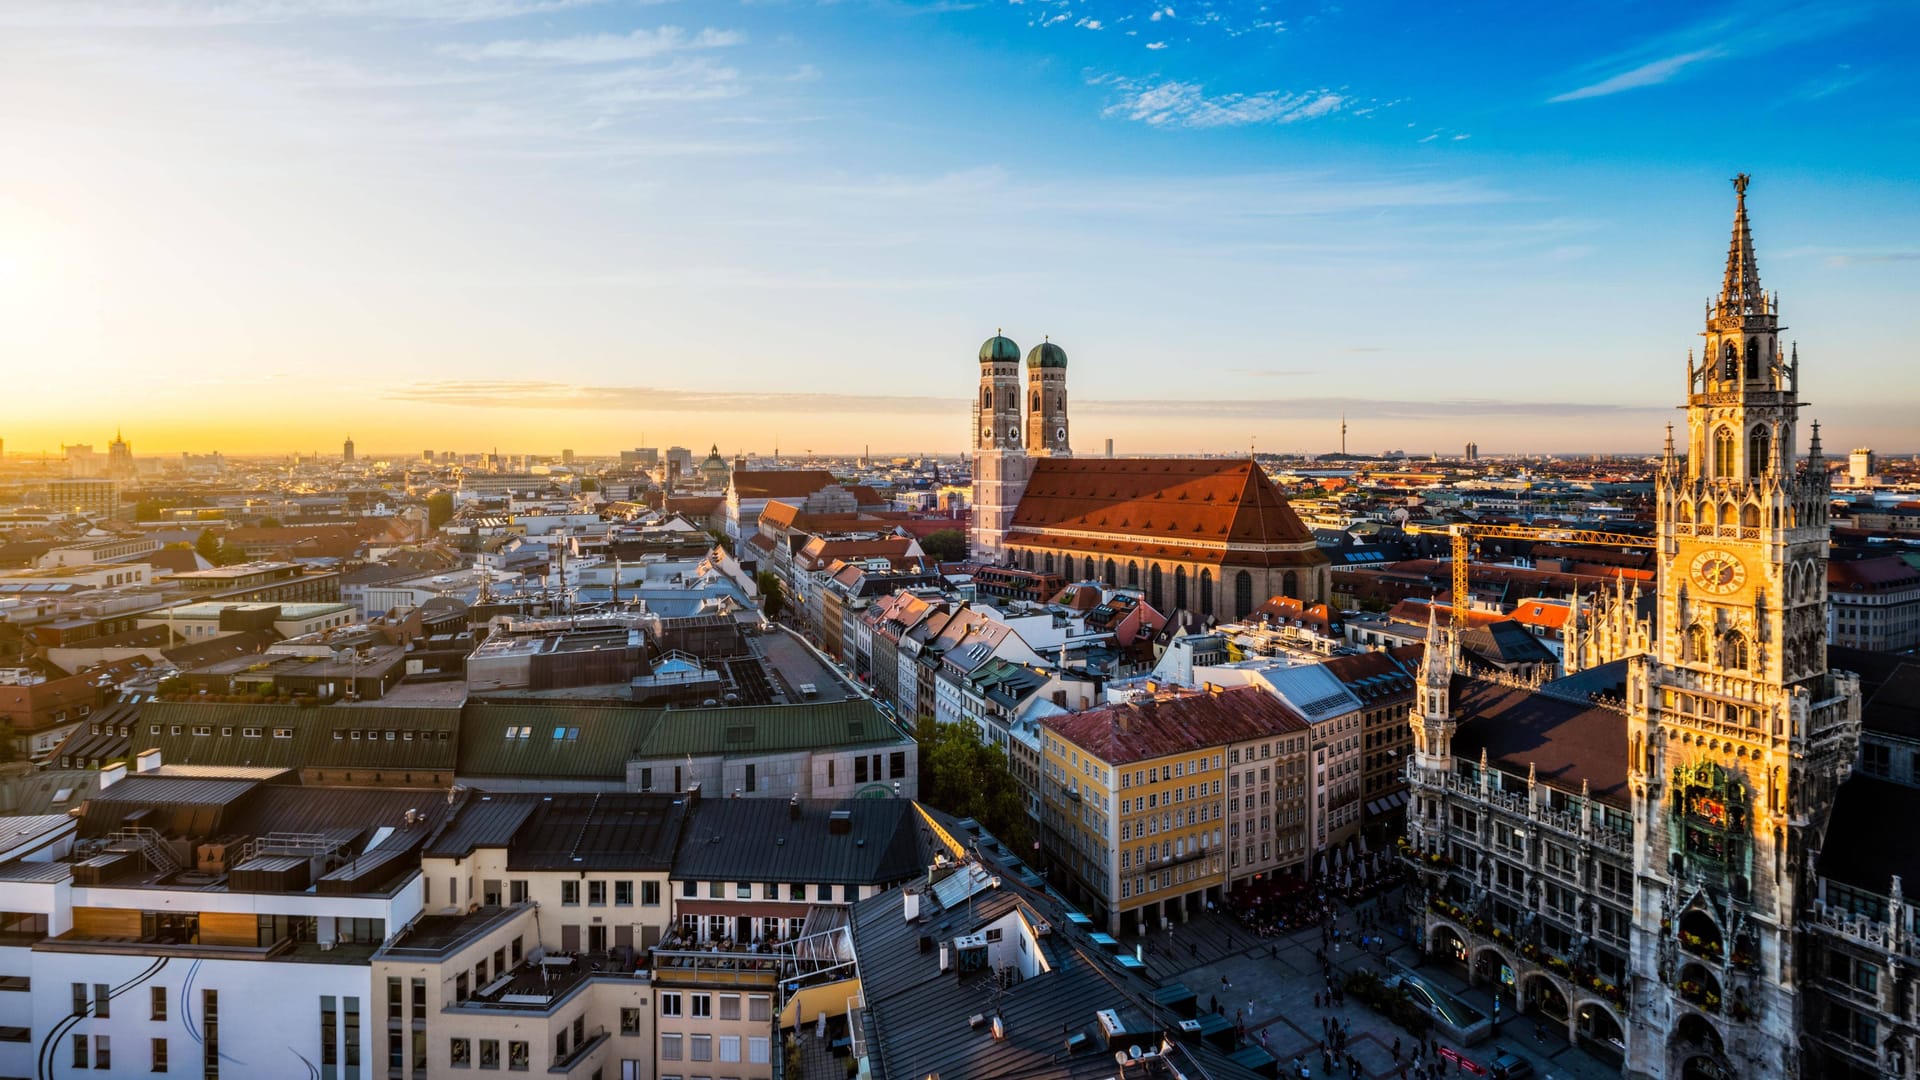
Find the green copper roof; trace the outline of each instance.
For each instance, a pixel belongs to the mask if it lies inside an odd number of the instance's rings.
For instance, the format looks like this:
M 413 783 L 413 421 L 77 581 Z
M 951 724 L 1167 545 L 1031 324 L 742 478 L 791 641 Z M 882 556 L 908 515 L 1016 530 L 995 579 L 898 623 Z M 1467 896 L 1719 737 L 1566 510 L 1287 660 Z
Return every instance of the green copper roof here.
M 1018 362 L 1020 355 L 1019 347 L 1011 340 L 1003 336 L 997 335 L 984 342 L 979 351 L 979 361 L 984 362 Z
M 1067 356 L 1062 348 L 1050 342 L 1043 342 L 1043 344 L 1036 346 L 1027 354 L 1026 362 L 1029 367 L 1048 368 L 1067 368 Z

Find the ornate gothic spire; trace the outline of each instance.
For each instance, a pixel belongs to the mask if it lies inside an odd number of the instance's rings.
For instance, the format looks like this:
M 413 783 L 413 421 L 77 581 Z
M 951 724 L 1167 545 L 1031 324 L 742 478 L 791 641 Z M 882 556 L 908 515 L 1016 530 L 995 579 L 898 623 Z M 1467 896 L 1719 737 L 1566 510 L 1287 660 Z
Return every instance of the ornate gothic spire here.
M 1745 202 L 1745 194 L 1750 181 L 1748 174 L 1742 173 L 1732 180 L 1738 196 L 1727 265 L 1716 313 L 1721 316 L 1741 316 L 1767 313 L 1766 299 L 1761 290 Z

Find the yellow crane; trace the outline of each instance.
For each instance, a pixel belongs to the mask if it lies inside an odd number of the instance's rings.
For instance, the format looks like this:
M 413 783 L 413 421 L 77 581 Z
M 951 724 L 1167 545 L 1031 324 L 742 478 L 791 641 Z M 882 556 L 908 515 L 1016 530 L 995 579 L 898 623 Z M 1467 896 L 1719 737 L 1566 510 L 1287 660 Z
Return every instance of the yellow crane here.
M 1425 526 L 1409 523 L 1403 530 L 1415 534 L 1447 534 L 1451 540 L 1452 585 L 1451 623 L 1457 629 L 1465 629 L 1470 583 L 1471 554 L 1474 542 L 1481 539 L 1516 539 L 1620 547 L 1653 548 L 1658 541 L 1651 537 L 1589 529 L 1482 523 L 1456 523 L 1438 526 Z

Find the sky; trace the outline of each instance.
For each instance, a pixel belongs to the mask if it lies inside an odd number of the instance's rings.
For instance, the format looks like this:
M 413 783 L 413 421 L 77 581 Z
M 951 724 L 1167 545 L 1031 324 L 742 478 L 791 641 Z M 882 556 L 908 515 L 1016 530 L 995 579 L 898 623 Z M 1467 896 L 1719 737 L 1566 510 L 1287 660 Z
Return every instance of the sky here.
M 1026 349 L 1048 337 L 1067 350 L 1076 449 L 1122 453 L 1333 450 L 1344 412 L 1352 451 L 1657 451 L 1725 260 L 1735 173 L 1745 171 L 1763 286 L 1777 290 L 1827 446 L 1918 451 L 1920 247 L 1920 5 L 1864 2 L 1500 4 L 1007 0 L 0 0 L 0 436 L 9 455 L 126 435 L 137 453 L 332 451 L 351 433 L 363 456 L 436 450 L 603 454 L 628 446 L 719 446 L 723 453 L 957 452 L 968 447 L 979 343 L 1000 328 Z

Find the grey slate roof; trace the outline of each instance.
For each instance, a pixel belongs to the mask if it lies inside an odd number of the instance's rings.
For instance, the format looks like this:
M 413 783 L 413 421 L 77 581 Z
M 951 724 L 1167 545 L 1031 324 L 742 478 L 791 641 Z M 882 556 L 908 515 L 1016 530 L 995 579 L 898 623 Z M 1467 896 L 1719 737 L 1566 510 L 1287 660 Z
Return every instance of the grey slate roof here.
M 686 811 L 686 799 L 678 795 L 639 793 L 543 795 L 537 807 L 516 832 L 508 852 L 508 868 L 514 870 L 602 870 L 665 871 L 671 868 Z
M 676 879 L 702 881 L 745 881 L 885 885 L 910 879 L 923 870 L 930 853 L 923 853 L 913 801 L 903 799 L 787 800 L 754 798 L 704 800 L 692 809 L 674 870 Z M 831 832 L 831 814 L 838 809 L 848 812 L 848 831 L 839 835 Z

